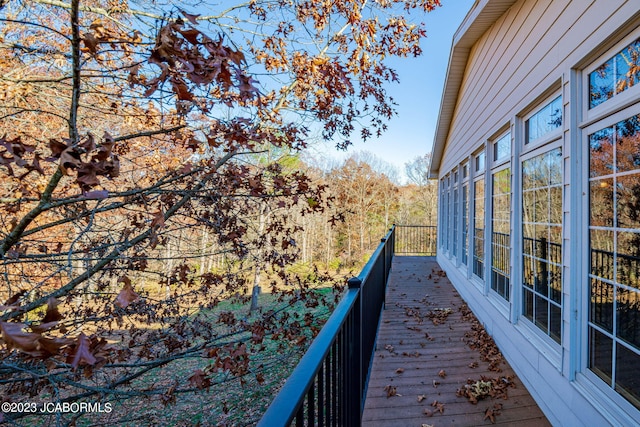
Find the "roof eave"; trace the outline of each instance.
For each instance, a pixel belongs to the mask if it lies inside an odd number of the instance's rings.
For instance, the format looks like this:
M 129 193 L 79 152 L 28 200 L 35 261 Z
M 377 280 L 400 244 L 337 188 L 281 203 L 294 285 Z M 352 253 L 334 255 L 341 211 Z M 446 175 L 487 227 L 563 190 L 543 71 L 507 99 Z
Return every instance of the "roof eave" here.
M 477 0 L 454 35 L 437 122 L 432 149 L 431 162 L 429 169 L 429 177 L 434 179 L 438 177 L 441 162 L 451 123 L 453 118 L 469 55 L 473 46 L 482 36 L 517 0 Z

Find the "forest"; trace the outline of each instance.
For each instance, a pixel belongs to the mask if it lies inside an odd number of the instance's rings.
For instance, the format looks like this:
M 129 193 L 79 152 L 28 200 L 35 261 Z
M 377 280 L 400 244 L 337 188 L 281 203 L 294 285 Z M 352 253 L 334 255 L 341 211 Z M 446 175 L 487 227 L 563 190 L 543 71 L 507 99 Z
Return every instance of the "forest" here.
M 18 425 L 241 425 L 253 423 L 341 295 L 346 279 L 357 272 L 392 224 L 431 224 L 436 215 L 436 188 L 427 178 L 428 155 L 406 160 L 407 183 L 400 184 L 397 170 L 367 152 L 352 153 L 342 161 L 325 161 L 310 154 L 309 147 L 325 140 L 346 151 L 354 140 L 375 140 L 395 113 L 392 89 L 398 85 L 397 73 L 385 63 L 388 58 L 421 55 L 420 41 L 427 33 L 419 18 L 440 5 L 438 0 L 252 0 L 231 5 L 227 2 L 171 2 L 112 0 L 11 0 L 0 2 L 0 350 L 0 421 Z M 85 410 L 42 410 L 53 404 Z

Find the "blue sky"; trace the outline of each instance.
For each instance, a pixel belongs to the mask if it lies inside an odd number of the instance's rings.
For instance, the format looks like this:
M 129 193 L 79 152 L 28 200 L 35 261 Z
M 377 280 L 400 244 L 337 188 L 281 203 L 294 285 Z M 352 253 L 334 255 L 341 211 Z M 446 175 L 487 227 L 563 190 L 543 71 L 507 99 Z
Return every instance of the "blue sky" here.
M 398 114 L 388 125 L 388 131 L 377 139 L 371 139 L 365 143 L 354 141 L 354 146 L 349 149 L 347 153 L 341 153 L 328 149 L 323 151 L 333 157 L 341 159 L 356 151 L 367 151 L 398 168 L 398 172 L 403 176 L 405 163 L 427 153 L 431 150 L 453 35 L 473 4 L 475 0 L 441 0 L 443 6 L 426 15 L 424 21 L 426 25 L 427 37 L 422 43 L 423 53 L 422 57 L 397 60 L 391 63 L 398 72 L 401 83 L 390 86 L 389 91 L 396 101 Z

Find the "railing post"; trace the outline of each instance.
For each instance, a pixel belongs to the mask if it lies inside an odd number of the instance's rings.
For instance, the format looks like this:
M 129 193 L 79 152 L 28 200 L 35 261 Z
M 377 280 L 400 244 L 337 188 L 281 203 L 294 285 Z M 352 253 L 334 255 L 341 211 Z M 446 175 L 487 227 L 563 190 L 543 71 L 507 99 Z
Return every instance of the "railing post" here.
M 349 349 L 347 365 L 347 390 L 344 391 L 347 395 L 347 417 L 346 421 L 348 426 L 360 427 L 361 421 L 361 412 L 363 387 L 362 358 L 362 310 L 363 292 L 361 278 L 353 277 L 347 280 L 349 289 L 359 289 L 360 291 L 352 312 L 352 334 L 347 345 Z

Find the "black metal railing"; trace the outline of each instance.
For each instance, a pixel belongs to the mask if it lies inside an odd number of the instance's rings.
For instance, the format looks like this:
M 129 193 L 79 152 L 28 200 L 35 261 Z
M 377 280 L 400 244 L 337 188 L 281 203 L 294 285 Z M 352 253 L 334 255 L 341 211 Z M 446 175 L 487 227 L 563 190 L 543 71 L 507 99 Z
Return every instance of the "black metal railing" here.
M 437 248 L 437 227 L 434 225 L 396 225 L 396 244 L 395 253 L 401 255 L 435 256 Z
M 359 275 L 349 280 L 347 292 L 336 308 L 258 424 L 261 427 L 288 426 L 294 424 L 298 426 L 360 426 L 367 385 L 379 321 L 384 304 L 386 288 L 394 252 L 396 231 L 395 225 L 385 237 Z

